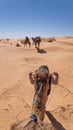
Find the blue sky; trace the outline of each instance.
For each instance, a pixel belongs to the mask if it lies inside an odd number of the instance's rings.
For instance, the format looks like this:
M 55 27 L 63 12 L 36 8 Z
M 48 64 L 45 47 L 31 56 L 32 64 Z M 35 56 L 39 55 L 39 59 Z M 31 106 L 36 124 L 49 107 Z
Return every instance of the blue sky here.
M 45 37 L 56 36 L 61 36 L 65 35 L 69 36 L 73 36 L 73 0 L 0 0 L 0 38 L 22 38 L 26 36 L 30 36 L 28 37 L 35 36 L 41 36 Z

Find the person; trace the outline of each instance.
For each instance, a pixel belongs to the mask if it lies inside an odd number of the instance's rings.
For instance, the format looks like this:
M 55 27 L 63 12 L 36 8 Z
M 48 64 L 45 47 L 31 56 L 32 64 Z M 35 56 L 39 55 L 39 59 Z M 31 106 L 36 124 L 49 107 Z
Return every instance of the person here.
M 29 39 L 26 35 L 26 40 L 30 40 Z
M 32 109 L 31 118 L 36 117 L 36 121 L 38 121 L 43 122 L 45 115 L 46 103 L 48 99 L 49 94 L 50 96 L 51 89 L 51 85 L 53 84 L 57 85 L 58 84 L 59 76 L 57 72 L 52 72 L 54 73 L 50 74 L 48 66 L 44 65 L 40 66 L 37 70 L 34 71 L 36 72 L 30 72 L 29 75 L 29 79 L 32 85 L 33 83 L 34 87 L 34 92 L 35 90 L 32 103 Z

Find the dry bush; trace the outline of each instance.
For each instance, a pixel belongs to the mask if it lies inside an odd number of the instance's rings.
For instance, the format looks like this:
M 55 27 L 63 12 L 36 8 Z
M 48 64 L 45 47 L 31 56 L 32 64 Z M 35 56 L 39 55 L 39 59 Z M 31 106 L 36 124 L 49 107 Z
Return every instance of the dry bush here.
M 51 37 L 53 38 L 49 38 L 48 41 L 48 42 L 52 42 L 56 41 L 55 37 Z

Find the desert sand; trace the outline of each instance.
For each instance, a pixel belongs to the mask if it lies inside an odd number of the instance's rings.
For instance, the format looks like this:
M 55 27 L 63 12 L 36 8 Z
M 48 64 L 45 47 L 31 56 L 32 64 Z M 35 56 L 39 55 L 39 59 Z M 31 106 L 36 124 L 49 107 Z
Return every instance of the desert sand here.
M 52 89 L 46 105 L 46 110 L 49 111 L 49 119 L 45 114 L 45 118 L 44 123 L 54 123 L 56 130 L 73 130 L 73 37 L 70 37 L 67 36 L 63 37 L 56 37 L 56 41 L 52 42 L 47 42 L 47 40 L 42 41 L 40 46 L 40 50 L 38 53 L 37 51 L 33 44 L 31 48 L 28 47 L 24 47 L 21 43 L 19 39 L 14 39 L 16 40 L 11 39 L 9 40 L 1 39 L 0 42 L 0 130 L 10 130 L 11 125 L 15 123 L 17 123 L 23 120 L 27 120 L 29 117 L 31 112 L 33 93 L 34 95 L 34 88 L 31 84 L 29 80 L 29 76 L 28 76 L 30 71 L 33 71 L 43 64 L 48 66 L 51 74 L 54 70 L 55 71 L 59 73 L 59 81 L 58 85 L 52 85 Z M 22 46 L 16 47 L 16 43 L 18 43 Z

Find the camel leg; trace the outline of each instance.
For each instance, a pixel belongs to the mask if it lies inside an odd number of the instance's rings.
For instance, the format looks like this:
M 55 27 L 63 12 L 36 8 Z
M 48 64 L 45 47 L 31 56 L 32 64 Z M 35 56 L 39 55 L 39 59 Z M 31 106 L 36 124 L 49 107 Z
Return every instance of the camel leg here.
M 38 41 L 38 49 L 40 47 L 40 43 Z
M 31 43 L 29 41 L 29 48 L 31 48 Z
M 35 48 L 37 48 L 37 43 L 35 43 Z

